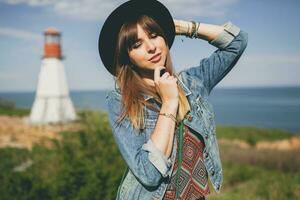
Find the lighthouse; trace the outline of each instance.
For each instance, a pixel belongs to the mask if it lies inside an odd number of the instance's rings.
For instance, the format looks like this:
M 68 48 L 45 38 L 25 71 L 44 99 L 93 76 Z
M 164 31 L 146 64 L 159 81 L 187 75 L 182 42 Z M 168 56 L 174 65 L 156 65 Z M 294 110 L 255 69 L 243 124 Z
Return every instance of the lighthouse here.
M 62 62 L 61 45 L 61 33 L 55 28 L 51 27 L 44 31 L 44 53 L 41 64 L 41 68 L 38 79 L 38 83 L 34 102 L 30 113 L 29 122 L 33 124 L 65 123 L 76 119 L 76 113 L 72 102 L 69 95 L 69 91 L 65 73 L 64 66 Z

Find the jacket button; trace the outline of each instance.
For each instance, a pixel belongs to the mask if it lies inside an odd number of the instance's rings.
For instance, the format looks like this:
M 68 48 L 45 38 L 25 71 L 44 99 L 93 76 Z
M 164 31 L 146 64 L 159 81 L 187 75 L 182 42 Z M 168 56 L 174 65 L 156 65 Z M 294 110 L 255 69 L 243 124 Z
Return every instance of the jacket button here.
M 188 121 L 192 122 L 191 121 L 193 120 L 193 118 L 190 114 L 188 117 Z
M 211 175 L 213 176 L 215 173 L 215 171 L 212 171 Z
M 205 139 L 208 139 L 208 135 L 205 135 Z
M 208 158 L 208 153 L 205 153 L 205 157 Z

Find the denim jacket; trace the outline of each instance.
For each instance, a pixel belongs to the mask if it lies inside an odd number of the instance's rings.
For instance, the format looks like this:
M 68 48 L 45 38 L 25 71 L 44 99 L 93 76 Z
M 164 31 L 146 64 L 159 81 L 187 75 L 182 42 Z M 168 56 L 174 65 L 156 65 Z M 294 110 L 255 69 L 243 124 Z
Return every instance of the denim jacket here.
M 208 42 L 212 45 L 218 48 L 208 57 L 201 60 L 199 66 L 191 67 L 184 70 L 177 74 L 178 83 L 183 89 L 192 109 L 187 114 L 183 123 L 193 129 L 195 132 L 203 137 L 205 144 L 203 155 L 205 166 L 215 191 L 219 194 L 222 183 L 223 175 L 216 134 L 215 115 L 212 105 L 208 101 L 208 96 L 214 87 L 224 78 L 237 62 L 247 46 L 248 34 L 230 22 L 228 22 L 224 25 L 224 31 L 218 35 L 215 39 Z M 121 96 L 119 88 L 107 92 L 106 101 L 108 107 L 109 121 L 115 141 L 123 158 L 128 166 L 127 172 L 118 189 L 117 199 L 136 200 L 162 199 L 169 183 L 175 161 L 177 149 L 177 140 L 174 136 L 172 153 L 168 159 L 151 141 L 150 136 L 155 127 L 158 116 L 154 111 L 148 108 L 144 107 L 145 121 L 145 127 L 136 131 L 127 117 L 118 126 L 115 122 L 121 111 Z M 158 108 L 161 106 L 150 96 L 144 95 L 145 100 L 150 101 Z

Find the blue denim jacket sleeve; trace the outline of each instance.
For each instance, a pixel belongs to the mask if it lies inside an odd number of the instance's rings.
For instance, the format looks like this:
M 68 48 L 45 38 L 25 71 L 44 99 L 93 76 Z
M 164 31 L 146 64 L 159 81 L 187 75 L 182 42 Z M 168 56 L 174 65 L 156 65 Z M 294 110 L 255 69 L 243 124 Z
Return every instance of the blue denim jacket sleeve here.
M 153 140 L 149 139 L 148 142 L 143 145 L 142 148 L 143 149 L 149 152 L 148 158 L 157 169 L 159 170 L 163 177 L 165 177 L 167 176 L 170 169 L 172 163 L 170 158 L 167 158 L 162 151 L 158 149 L 152 141 Z
M 113 92 L 109 92 L 106 96 L 106 102 L 108 107 L 109 121 L 112 131 L 115 140 L 122 156 L 126 163 L 133 173 L 140 181 L 143 184 L 150 187 L 155 187 L 159 185 L 161 178 L 167 175 L 171 167 L 171 162 L 153 143 L 150 139 L 146 142 L 143 132 L 138 132 L 132 125 L 132 124 L 127 117 L 119 124 L 116 124 L 117 119 L 121 111 L 121 104 L 120 100 Z
M 205 58 L 200 61 L 200 66 L 192 67 L 184 70 L 188 74 L 193 76 L 202 80 L 204 85 L 210 95 L 211 90 L 223 79 L 234 66 L 237 62 L 244 51 L 247 45 L 248 41 L 248 34 L 233 24 L 229 21 L 223 25 L 225 30 L 219 34 L 215 39 L 208 43 L 218 48 L 218 49 L 211 54 L 208 58 Z

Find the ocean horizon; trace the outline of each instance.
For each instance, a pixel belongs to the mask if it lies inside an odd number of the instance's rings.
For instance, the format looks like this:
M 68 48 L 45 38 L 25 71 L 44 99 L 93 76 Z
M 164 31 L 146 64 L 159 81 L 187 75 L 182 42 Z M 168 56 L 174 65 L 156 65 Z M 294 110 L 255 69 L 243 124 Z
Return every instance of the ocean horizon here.
M 246 88 L 214 88 L 209 97 L 209 99 L 213 106 L 216 116 L 216 124 L 224 126 L 248 126 L 264 128 L 275 128 L 289 131 L 293 133 L 300 134 L 300 87 L 260 87 L 252 88 L 248 87 Z M 105 96 L 108 90 L 70 90 L 70 96 L 77 111 L 82 110 L 101 110 L 107 112 L 107 107 L 105 101 Z M 14 101 L 17 108 L 31 108 L 35 97 L 35 91 L 21 92 L 13 91 L 15 92 L 0 92 L 0 99 Z

